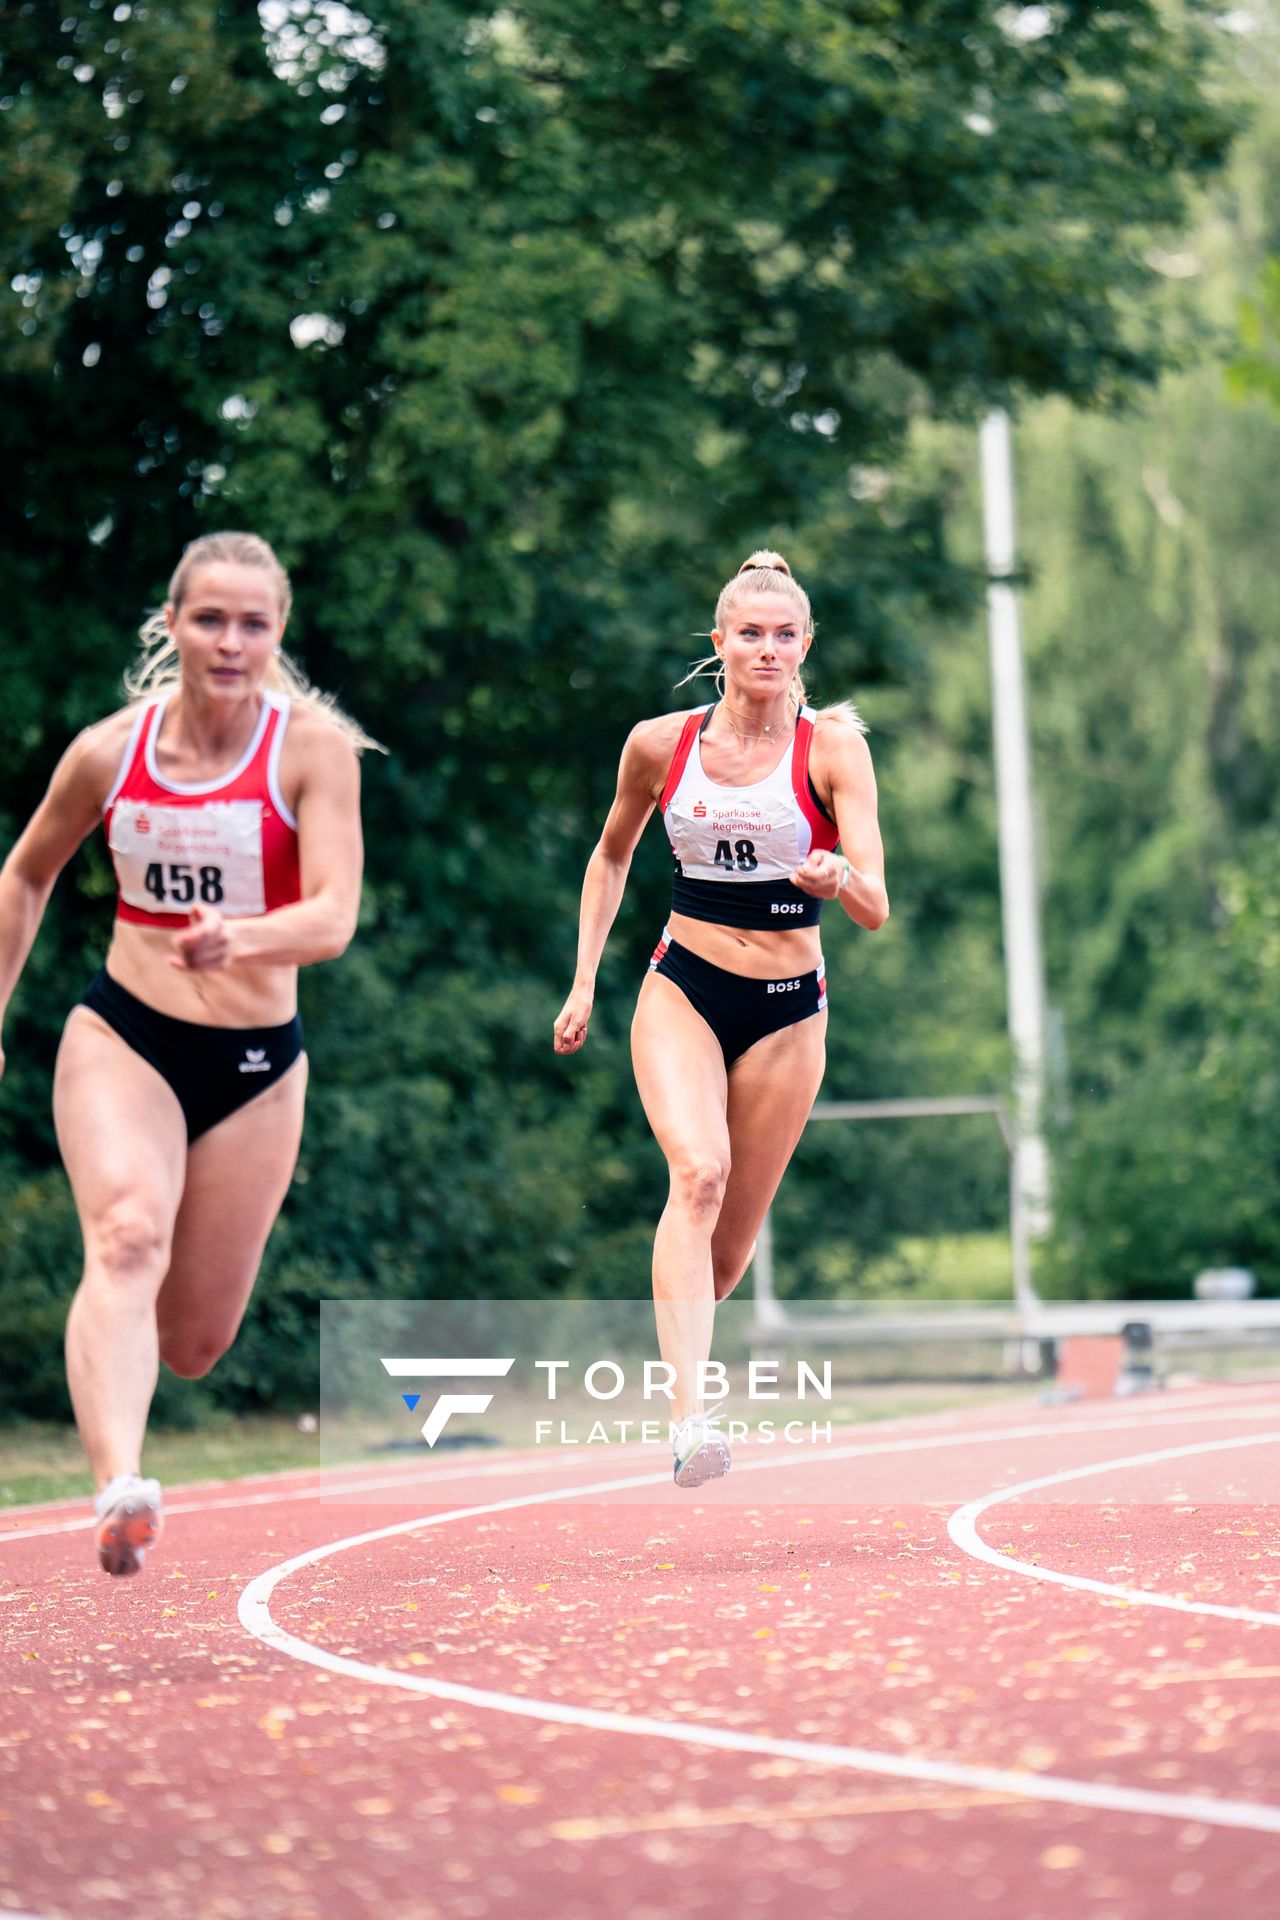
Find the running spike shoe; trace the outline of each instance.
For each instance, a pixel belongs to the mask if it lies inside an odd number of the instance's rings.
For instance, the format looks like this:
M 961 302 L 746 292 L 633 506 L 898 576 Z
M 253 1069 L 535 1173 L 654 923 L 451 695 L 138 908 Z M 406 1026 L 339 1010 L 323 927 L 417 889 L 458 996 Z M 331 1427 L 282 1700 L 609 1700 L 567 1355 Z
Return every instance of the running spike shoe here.
M 114 1576 L 132 1575 L 141 1570 L 147 1548 L 159 1539 L 163 1525 L 161 1486 L 158 1481 L 130 1473 L 116 1476 L 95 1499 L 97 1522 L 95 1537 L 99 1560 L 104 1571 Z
M 686 1417 L 675 1430 L 673 1437 L 674 1467 L 674 1482 L 680 1488 L 695 1488 L 713 1479 L 722 1477 L 730 1471 L 732 1460 L 730 1442 L 718 1426 L 718 1414 L 695 1413 Z

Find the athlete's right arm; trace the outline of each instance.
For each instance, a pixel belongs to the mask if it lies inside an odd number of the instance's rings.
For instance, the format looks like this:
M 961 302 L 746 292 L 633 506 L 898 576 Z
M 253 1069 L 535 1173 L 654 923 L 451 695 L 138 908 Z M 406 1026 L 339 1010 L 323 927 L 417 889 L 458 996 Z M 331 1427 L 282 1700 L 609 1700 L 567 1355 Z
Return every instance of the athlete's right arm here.
M 622 898 L 633 853 L 660 794 L 685 716 L 677 713 L 642 722 L 631 733 L 622 754 L 615 797 L 600 838 L 588 861 L 581 897 L 577 967 L 573 987 L 554 1025 L 554 1050 L 560 1054 L 575 1053 L 584 1043 L 593 1005 L 595 981 L 601 955 Z
M 97 824 L 124 743 L 119 714 L 80 733 L 59 762 L 43 800 L 0 869 L 0 1024 L 33 944 L 52 888 L 63 867 Z M 0 1068 L 3 1072 L 3 1053 L 0 1049 Z

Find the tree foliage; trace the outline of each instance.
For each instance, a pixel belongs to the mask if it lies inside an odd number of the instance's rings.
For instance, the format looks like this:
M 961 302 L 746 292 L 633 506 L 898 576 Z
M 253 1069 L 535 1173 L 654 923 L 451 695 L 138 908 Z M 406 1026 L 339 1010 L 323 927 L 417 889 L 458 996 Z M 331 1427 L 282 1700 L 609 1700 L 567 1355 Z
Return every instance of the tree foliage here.
M 1210 14 L 1195 4 L 1000 8 L 974 0 L 535 1 L 507 10 L 380 0 L 359 14 L 312 0 L 152 0 L 147 5 L 0 0 L 0 454 L 24 533 L 0 561 L 0 590 L 15 613 L 0 720 L 0 824 L 16 831 L 69 732 L 112 703 L 138 613 L 157 600 L 183 541 L 205 527 L 248 524 L 271 537 L 296 578 L 295 650 L 392 750 L 367 777 L 369 880 L 360 948 L 304 987 L 317 1082 L 300 1175 L 247 1336 L 323 1291 L 641 1290 L 661 1176 L 630 1089 L 622 1035 L 639 967 L 661 921 L 664 859 L 648 847 L 606 964 L 590 1054 L 569 1068 L 550 1057 L 548 1027 L 572 964 L 576 887 L 629 725 L 668 704 L 724 576 L 762 539 L 781 544 L 817 592 L 819 699 L 853 692 L 891 717 L 929 670 L 922 638 L 970 607 L 978 579 L 947 547 L 945 475 L 908 457 L 912 423 L 1012 395 L 1106 404 L 1156 376 L 1172 348 L 1147 261 L 1154 233 L 1182 219 L 1189 184 L 1220 168 L 1235 124 L 1210 78 Z M 843 933 L 834 953 L 833 1084 L 863 1094 L 1002 1074 L 998 981 L 983 954 L 996 929 L 987 798 L 946 795 L 880 961 Z M 57 1028 L 107 930 L 109 884 L 101 850 L 89 849 L 60 893 L 11 1017 L 0 1145 L 19 1211 L 53 1166 L 46 1083 Z M 948 986 L 912 1037 L 898 1018 L 925 957 L 946 954 Z M 917 777 L 906 731 L 878 742 L 892 797 Z M 999 1189 L 962 1154 L 920 1196 Z M 893 1155 L 868 1145 L 859 1164 L 869 1192 L 895 1187 Z M 0 1239 L 5 1286 L 28 1272 L 20 1238 Z M 292 1392 L 253 1363 L 233 1391 Z M 70 1287 L 76 1252 L 65 1218 L 56 1262 Z M 868 1239 L 895 1226 L 872 1206 Z

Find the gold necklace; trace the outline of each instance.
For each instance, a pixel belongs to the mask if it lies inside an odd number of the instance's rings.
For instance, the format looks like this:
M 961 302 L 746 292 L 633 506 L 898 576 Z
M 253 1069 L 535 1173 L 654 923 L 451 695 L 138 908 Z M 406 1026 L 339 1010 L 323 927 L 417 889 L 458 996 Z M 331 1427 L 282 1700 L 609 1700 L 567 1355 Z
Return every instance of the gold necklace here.
M 736 726 L 733 716 L 733 710 L 729 708 L 727 702 L 722 700 L 721 704 L 731 729 L 744 745 L 759 744 L 761 740 L 773 735 L 777 732 L 782 723 L 768 724 L 761 723 L 761 732 L 755 736 L 747 736 Z

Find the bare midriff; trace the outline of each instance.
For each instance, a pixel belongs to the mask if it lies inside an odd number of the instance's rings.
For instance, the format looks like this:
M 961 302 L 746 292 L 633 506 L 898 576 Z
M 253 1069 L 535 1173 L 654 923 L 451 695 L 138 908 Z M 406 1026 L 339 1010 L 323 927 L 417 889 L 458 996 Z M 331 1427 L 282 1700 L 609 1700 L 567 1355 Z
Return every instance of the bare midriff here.
M 822 960 L 818 926 L 782 930 L 734 928 L 672 912 L 667 920 L 672 938 L 680 945 L 713 965 L 748 978 L 767 980 L 813 972 Z M 797 899 L 806 897 L 797 888 Z
M 202 1025 L 233 1028 L 281 1026 L 293 1018 L 297 1005 L 297 967 L 289 965 L 269 965 L 239 962 L 224 968 L 180 971 L 169 964 L 173 951 L 171 931 L 117 921 L 106 963 L 108 973 L 123 988 L 161 1014 Z

